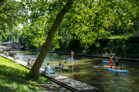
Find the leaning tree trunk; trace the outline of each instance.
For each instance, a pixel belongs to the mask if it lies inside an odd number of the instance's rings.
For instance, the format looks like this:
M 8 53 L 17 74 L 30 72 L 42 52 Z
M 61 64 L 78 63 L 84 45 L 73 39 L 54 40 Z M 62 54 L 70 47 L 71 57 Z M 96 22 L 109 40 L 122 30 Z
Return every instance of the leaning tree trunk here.
M 38 77 L 39 73 L 39 71 L 46 56 L 48 52 L 50 45 L 52 42 L 52 40 L 57 29 L 61 22 L 63 18 L 66 13 L 71 7 L 73 0 L 68 0 L 67 4 L 66 4 L 60 12 L 56 15 L 56 19 L 53 24 L 53 25 L 50 30 L 48 34 L 48 36 L 44 45 L 38 57 L 37 58 L 37 59 L 32 68 L 27 76 L 27 77 L 31 78 L 35 78 Z

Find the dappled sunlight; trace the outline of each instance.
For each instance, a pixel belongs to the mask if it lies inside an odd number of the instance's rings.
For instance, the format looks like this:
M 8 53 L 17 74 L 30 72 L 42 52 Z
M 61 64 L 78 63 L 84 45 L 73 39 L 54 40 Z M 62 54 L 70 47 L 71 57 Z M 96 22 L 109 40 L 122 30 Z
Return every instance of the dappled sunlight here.
M 22 87 L 23 85 L 23 84 L 27 86 L 25 88 L 29 89 L 27 90 L 31 89 L 36 90 L 41 88 L 36 87 L 39 85 L 41 85 L 36 82 L 33 83 L 32 81 L 28 81 L 26 78 L 27 71 L 23 71 L 19 69 L 11 67 L 3 66 L 5 65 L 0 65 L 0 74 L 1 72 L 0 77 L 1 81 L 0 79 L 0 84 L 4 86 L 8 86 L 8 88 L 12 90 L 16 90 L 15 89 L 19 90 L 18 86 L 19 88 L 19 86 Z M 45 84 L 47 82 L 46 80 Z M 43 89 L 42 87 L 41 89 Z M 7 84 L 8 82 L 8 85 Z

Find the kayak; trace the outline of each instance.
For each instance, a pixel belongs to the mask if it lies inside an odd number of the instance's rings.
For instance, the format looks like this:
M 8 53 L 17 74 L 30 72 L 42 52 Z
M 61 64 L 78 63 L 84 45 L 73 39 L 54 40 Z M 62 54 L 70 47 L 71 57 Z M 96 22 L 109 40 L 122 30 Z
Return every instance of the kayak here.
M 70 69 L 67 67 L 63 67 L 60 69 Z
M 60 67 L 56 66 L 55 69 L 67 70 L 71 69 L 70 68 L 66 67 Z
M 103 60 L 101 61 L 104 63 L 110 64 L 109 63 L 111 62 Z
M 44 74 L 55 74 L 57 73 L 53 71 L 49 73 L 47 73 L 44 71 L 41 72 Z
M 130 71 L 126 70 L 117 70 L 114 68 L 108 68 L 109 71 L 118 72 L 122 73 L 126 73 Z

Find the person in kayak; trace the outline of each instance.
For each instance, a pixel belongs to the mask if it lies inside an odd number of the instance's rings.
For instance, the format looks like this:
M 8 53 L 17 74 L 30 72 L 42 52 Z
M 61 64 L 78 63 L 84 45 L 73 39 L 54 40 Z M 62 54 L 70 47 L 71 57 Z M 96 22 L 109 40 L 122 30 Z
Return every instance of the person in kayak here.
M 59 64 L 59 68 L 60 68 L 64 67 L 64 63 L 63 65 L 60 61 Z

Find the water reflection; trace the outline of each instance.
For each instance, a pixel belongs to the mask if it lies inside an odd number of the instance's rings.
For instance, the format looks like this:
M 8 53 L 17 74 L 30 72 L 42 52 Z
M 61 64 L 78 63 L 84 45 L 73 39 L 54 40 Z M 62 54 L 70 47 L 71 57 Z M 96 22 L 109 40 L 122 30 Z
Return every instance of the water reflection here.
M 101 59 L 93 58 L 89 58 L 77 56 L 75 56 L 75 59 L 79 61 L 78 62 L 79 64 L 72 67 L 70 71 L 64 71 L 58 70 L 57 73 L 59 73 L 63 75 L 68 76 L 75 79 L 91 85 L 98 87 L 100 92 L 138 92 L 139 90 L 139 62 L 131 62 L 121 61 L 119 62 L 122 67 L 129 70 L 129 73 L 118 73 L 110 71 L 109 72 L 107 68 L 104 68 L 105 63 L 104 65 L 101 61 L 103 60 Z M 66 61 L 69 57 L 70 59 L 70 55 L 66 55 L 51 53 L 49 53 L 45 59 L 43 66 L 45 66 L 47 62 L 51 62 L 55 63 L 61 61 Z M 17 51 L 17 56 L 20 60 L 27 61 L 28 58 L 36 59 L 39 53 L 38 52 L 34 52 L 24 51 L 26 52 Z

